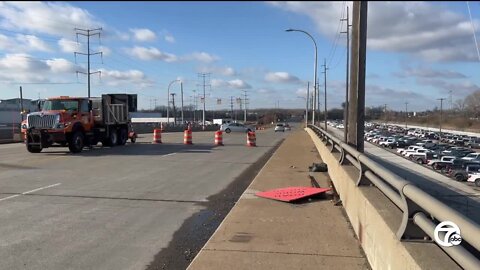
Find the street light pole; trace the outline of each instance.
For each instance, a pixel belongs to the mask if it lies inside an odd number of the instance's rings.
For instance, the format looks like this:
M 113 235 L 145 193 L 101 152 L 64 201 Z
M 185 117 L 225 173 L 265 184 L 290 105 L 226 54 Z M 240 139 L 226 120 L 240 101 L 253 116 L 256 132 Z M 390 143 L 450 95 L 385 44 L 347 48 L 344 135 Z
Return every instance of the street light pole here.
M 405 102 L 405 129 L 407 129 L 407 125 L 408 113 L 408 102 Z
M 169 112 L 170 96 L 170 89 L 171 85 L 175 82 L 179 82 L 180 80 L 177 79 L 172 81 L 169 84 L 169 85 L 167 89 L 167 126 L 169 122 Z
M 320 97 L 318 97 L 317 80 L 317 45 L 313 37 L 307 32 L 302 30 L 296 29 L 287 29 L 286 32 L 291 32 L 295 31 L 304 33 L 305 34 L 310 37 L 314 44 L 315 49 L 315 53 L 314 72 L 314 96 L 313 105 L 312 112 L 313 110 L 312 117 L 312 123 L 314 126 L 315 122 L 315 115 L 317 99 Z

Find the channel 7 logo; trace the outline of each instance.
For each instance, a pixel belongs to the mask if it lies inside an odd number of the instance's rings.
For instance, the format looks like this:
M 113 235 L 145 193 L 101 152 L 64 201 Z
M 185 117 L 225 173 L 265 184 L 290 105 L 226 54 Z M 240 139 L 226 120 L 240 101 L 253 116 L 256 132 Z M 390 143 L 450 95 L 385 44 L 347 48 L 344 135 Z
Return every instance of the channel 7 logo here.
M 437 243 L 442 246 L 449 247 L 459 245 L 462 241 L 462 239 L 460 235 L 460 230 L 458 226 L 454 223 L 450 221 L 446 221 L 439 223 L 436 227 L 434 231 L 434 238 Z M 444 233 L 443 237 L 440 236 L 440 233 Z

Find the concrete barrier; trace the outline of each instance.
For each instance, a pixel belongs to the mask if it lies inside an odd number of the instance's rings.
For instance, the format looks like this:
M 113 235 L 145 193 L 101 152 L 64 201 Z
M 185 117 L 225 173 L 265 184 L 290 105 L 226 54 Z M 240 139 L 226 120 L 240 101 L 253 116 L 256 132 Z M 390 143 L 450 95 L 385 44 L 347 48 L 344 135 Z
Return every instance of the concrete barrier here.
M 383 193 L 373 186 L 356 186 L 359 172 L 353 165 L 342 165 L 338 162 L 340 154 L 331 152 L 329 148 L 317 136 L 311 129 L 305 129 L 310 135 L 323 161 L 328 164 L 329 174 L 342 201 L 343 206 L 370 264 L 373 269 L 451 269 L 462 269 L 435 244 L 431 242 L 419 242 L 397 241 L 396 232 L 401 221 L 402 213 Z

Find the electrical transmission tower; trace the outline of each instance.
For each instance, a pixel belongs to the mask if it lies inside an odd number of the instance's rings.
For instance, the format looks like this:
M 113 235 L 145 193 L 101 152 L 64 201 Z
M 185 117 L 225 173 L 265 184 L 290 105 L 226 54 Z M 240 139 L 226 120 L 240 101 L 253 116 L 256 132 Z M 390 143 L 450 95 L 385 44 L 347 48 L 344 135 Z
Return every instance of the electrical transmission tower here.
M 248 101 L 247 90 L 240 90 L 244 92 L 244 122 L 248 121 L 247 120 L 247 107 Z
M 98 36 L 100 40 L 100 36 L 102 29 L 103 28 L 91 29 L 85 29 L 75 28 L 77 41 L 78 43 L 78 35 L 86 36 L 87 38 L 87 51 L 86 53 L 80 52 L 74 52 L 75 60 L 76 63 L 76 55 L 78 54 L 87 56 L 87 72 L 77 71 L 76 72 L 78 77 L 78 73 L 84 74 L 87 75 L 88 87 L 88 97 L 89 99 L 91 95 L 90 76 L 90 75 L 98 73 L 101 77 L 101 71 L 90 72 L 90 56 L 100 54 L 102 58 L 102 63 L 103 61 L 103 53 L 101 52 L 93 52 L 95 53 L 90 52 L 90 37 L 98 35 Z

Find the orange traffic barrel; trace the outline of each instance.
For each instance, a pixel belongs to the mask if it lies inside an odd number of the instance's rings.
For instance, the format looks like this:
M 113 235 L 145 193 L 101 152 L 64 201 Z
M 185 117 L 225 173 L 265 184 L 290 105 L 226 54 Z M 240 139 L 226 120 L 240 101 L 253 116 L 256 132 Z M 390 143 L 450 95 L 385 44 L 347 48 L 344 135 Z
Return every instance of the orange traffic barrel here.
M 192 131 L 189 129 L 188 129 L 184 131 L 184 144 L 193 144 L 192 141 Z
M 215 132 L 215 145 L 219 146 L 223 146 L 224 145 L 223 142 L 223 135 L 222 137 L 223 132 L 219 130 Z
M 247 146 L 251 146 L 252 147 L 256 146 L 256 137 L 255 133 L 256 132 L 250 131 L 248 132 L 247 133 Z
M 154 129 L 153 138 L 153 139 L 152 143 L 156 144 L 158 143 L 162 143 L 161 140 L 161 131 L 163 130 L 159 129 Z

